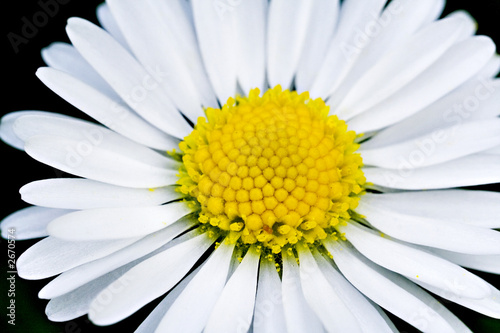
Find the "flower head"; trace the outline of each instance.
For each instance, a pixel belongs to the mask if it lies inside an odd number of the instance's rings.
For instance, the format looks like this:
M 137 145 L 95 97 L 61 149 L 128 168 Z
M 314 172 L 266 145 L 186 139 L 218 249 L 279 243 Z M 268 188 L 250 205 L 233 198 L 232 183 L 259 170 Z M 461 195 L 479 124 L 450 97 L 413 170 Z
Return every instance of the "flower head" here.
M 500 274 L 499 193 L 457 188 L 500 182 L 500 135 L 498 74 L 500 66 L 494 43 L 486 36 L 475 36 L 475 23 L 466 12 L 456 12 L 440 19 L 443 1 L 301 1 L 155 1 L 109 0 L 97 10 L 103 29 L 83 19 L 71 18 L 66 29 L 72 44 L 55 43 L 42 52 L 49 67 L 39 69 L 37 75 L 48 87 L 101 124 L 37 110 L 16 112 L 4 116 L 0 129 L 2 139 L 37 160 L 77 177 L 36 181 L 21 188 L 22 199 L 33 205 L 7 217 L 1 224 L 4 236 L 14 231 L 19 239 L 45 237 L 19 257 L 17 268 L 21 278 L 41 279 L 58 275 L 40 291 L 39 297 L 50 299 L 46 312 L 50 320 L 67 321 L 86 314 L 97 326 L 117 323 L 157 298 L 164 297 L 137 332 L 324 332 L 392 332 L 394 327 L 384 310 L 425 332 L 466 332 L 470 329 L 426 291 L 494 318 L 500 318 L 500 291 L 465 268 Z

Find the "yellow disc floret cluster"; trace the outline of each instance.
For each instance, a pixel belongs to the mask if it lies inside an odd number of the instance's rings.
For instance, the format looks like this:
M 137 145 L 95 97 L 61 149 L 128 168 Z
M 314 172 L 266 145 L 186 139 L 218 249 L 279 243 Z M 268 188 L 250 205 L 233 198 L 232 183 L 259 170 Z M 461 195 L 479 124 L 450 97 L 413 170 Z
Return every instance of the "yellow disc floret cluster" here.
M 285 245 L 304 241 L 310 243 L 326 238 L 339 221 L 349 219 L 350 210 L 355 209 L 366 179 L 361 170 L 362 158 L 355 152 L 358 146 L 354 141 L 356 137 L 355 131 L 347 131 L 347 125 L 335 116 L 329 116 L 329 107 L 320 99 L 312 100 L 307 93 L 284 91 L 279 87 L 266 91 L 261 97 L 258 89 L 252 90 L 248 97 L 231 98 L 221 109 L 206 109 L 207 119 L 200 118 L 193 131 L 180 145 L 183 166 L 180 173 L 179 190 L 200 207 L 199 222 L 236 235 L 243 244 L 259 243 L 278 254 Z

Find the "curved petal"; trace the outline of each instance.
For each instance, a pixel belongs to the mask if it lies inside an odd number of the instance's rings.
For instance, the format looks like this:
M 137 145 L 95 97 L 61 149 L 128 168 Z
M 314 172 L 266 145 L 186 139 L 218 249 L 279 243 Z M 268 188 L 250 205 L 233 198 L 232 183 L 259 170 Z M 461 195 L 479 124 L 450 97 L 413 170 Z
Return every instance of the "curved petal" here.
M 155 74 L 153 75 L 145 70 L 143 66 L 108 34 L 100 28 L 85 20 L 76 18 L 68 19 L 67 31 L 69 38 L 78 51 L 120 96 L 126 103 L 146 120 L 173 136 L 181 138 L 190 133 L 192 129 L 175 108 L 162 87 L 159 83 L 166 74 L 162 68 L 155 68 Z
M 32 246 L 21 255 L 17 262 L 18 275 L 26 279 L 42 279 L 53 276 L 80 265 L 106 256 L 127 246 L 137 241 L 137 238 L 111 241 L 75 242 L 70 242 L 62 240 L 49 236 Z
M 191 220 L 182 220 L 157 232 L 151 234 L 130 245 L 101 258 L 80 265 L 64 272 L 50 282 L 43 288 L 39 291 L 39 298 L 48 299 L 61 296 L 74 290 L 118 268 L 133 262 L 142 261 L 155 254 L 155 251 L 164 250 L 174 246 L 177 242 L 171 240 L 195 225 L 197 221 Z
M 174 287 L 188 272 L 215 240 L 214 240 L 203 234 L 191 238 L 152 257 L 144 261 L 130 269 L 115 282 L 123 286 L 122 290 L 118 293 L 113 293 L 113 289 L 108 287 L 101 291 L 92 302 L 90 306 L 89 319 L 97 325 L 109 325 L 124 319 L 154 299 L 165 293 Z M 106 294 L 111 292 L 113 295 L 112 300 L 104 303 L 101 299 L 106 297 Z M 144 283 L 144 271 L 149 272 L 148 279 L 148 283 Z M 195 230 L 194 233 L 199 232 Z
M 385 309 L 422 331 L 439 333 L 444 332 L 471 332 L 457 318 L 442 305 L 422 290 L 402 277 L 370 262 L 346 242 L 338 240 L 339 241 L 325 241 L 324 244 L 334 257 L 335 261 L 344 275 L 357 289 Z
M 308 304 L 304 296 L 303 290 L 300 279 L 300 271 L 295 256 L 286 252 L 282 252 L 283 264 L 282 289 L 284 312 L 287 332 L 294 333 L 298 333 L 310 331 L 313 332 L 326 332 L 320 320 L 313 310 Z
M 257 280 L 260 254 L 252 246 L 245 255 L 241 263 L 229 279 L 216 302 L 205 327 L 204 332 L 208 333 L 219 332 L 247 332 L 251 325 L 254 309 L 257 285 Z
M 300 279 L 305 298 L 309 305 L 320 319 L 323 325 L 328 332 L 363 332 L 357 319 L 339 296 L 337 291 L 329 282 L 322 273 L 311 253 L 309 249 L 303 246 L 298 246 L 297 249 L 299 255 L 300 265 Z
M 132 140 L 149 147 L 160 150 L 171 150 L 178 147 L 179 140 L 168 135 L 144 120 L 123 103 L 121 99 L 106 95 L 94 87 L 86 84 L 77 78 L 63 72 L 50 68 L 39 68 L 36 74 L 39 79 L 48 87 L 71 104 L 109 128 L 114 131 Z
M 366 257 L 381 266 L 405 276 L 413 278 L 416 277 L 423 282 L 443 290 L 449 290 L 460 296 L 476 299 L 487 297 L 490 293 L 490 289 L 482 279 L 460 267 L 432 254 L 400 243 L 391 239 L 387 236 L 382 237 L 373 231 L 354 222 L 350 222 L 346 225 L 337 227 L 340 232 L 345 233 L 345 237 Z M 461 288 L 456 288 L 457 284 Z
M 205 325 L 226 283 L 232 256 L 235 244 L 230 244 L 227 242 L 222 242 L 220 246 L 214 251 L 191 281 L 175 300 L 159 323 L 157 330 L 159 332 L 202 332 Z M 190 310 L 186 314 L 186 309 Z
M 63 215 L 73 212 L 73 210 L 38 207 L 28 207 L 17 211 L 7 216 L 1 221 L 0 226 L 3 238 L 8 239 L 9 235 L 15 236 L 15 240 L 22 240 L 43 237 L 47 236 L 48 234 L 46 227 L 53 220 Z
M 286 324 L 283 310 L 282 289 L 282 284 L 276 268 L 274 259 L 270 259 L 263 256 L 261 258 L 258 282 L 257 287 L 257 294 L 252 326 L 254 332 L 263 333 L 286 333 Z

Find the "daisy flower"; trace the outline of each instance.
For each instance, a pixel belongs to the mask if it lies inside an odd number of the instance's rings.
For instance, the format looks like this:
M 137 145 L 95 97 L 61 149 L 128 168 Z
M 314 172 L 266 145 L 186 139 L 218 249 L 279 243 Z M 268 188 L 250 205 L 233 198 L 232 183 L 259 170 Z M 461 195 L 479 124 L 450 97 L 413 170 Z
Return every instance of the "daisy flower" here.
M 468 327 L 432 295 L 494 318 L 500 318 L 500 290 L 467 269 L 500 274 L 500 194 L 463 188 L 500 182 L 500 85 L 497 78 L 500 62 L 491 38 L 475 35 L 476 23 L 467 12 L 459 11 L 442 16 L 443 0 L 313 0 L 190 0 L 151 1 L 109 0 L 97 8 L 101 27 L 80 18 L 69 18 L 66 30 L 72 44 L 54 43 L 41 52 L 46 65 L 35 74 L 47 87 L 97 122 L 41 111 L 16 111 L 1 118 L 0 137 L 36 160 L 76 177 L 43 179 L 21 187 L 22 200 L 33 205 L 7 216 L 1 225 L 4 238 L 15 233 L 17 239 L 45 237 L 17 258 L 17 272 L 24 279 L 54 278 L 39 292 L 39 298 L 50 299 L 45 312 L 52 321 L 68 321 L 87 314 L 92 323 L 103 326 L 118 323 L 159 297 L 163 299 L 135 332 L 397 332 L 387 313 L 425 332 L 470 332 Z

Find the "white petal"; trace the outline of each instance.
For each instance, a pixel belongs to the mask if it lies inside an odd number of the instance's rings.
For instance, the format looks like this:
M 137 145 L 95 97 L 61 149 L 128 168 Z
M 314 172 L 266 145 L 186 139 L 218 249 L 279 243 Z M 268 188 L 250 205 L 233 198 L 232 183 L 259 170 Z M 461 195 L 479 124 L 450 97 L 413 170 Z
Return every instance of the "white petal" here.
M 89 317 L 91 321 L 98 325 L 109 325 L 117 322 L 127 317 L 154 299 L 167 292 L 179 282 L 188 272 L 214 241 L 202 234 L 177 245 L 150 258 L 133 267 L 118 279 L 115 283 L 120 283 L 124 286 L 120 293 L 115 293 L 110 301 L 104 303 L 99 301 L 99 297 L 105 297 L 106 293 L 114 291 L 106 287 L 94 300 L 90 306 Z M 144 272 L 148 272 L 148 276 L 147 283 L 144 283 Z
M 346 305 L 356 318 L 363 332 L 375 331 L 378 332 L 392 332 L 392 327 L 393 325 L 388 318 L 383 317 L 377 309 L 377 306 L 373 304 L 366 298 L 354 287 L 353 287 L 339 271 L 333 267 L 331 261 L 327 259 L 317 251 L 314 251 L 313 255 L 322 273 L 337 293 L 339 297 Z
M 232 4 L 221 2 L 209 2 L 201 0 L 194 0 L 189 3 L 191 3 L 196 31 L 203 60 L 211 83 L 220 103 L 224 105 L 228 98 L 234 96 L 236 92 L 237 66 L 236 50 L 234 44 L 234 30 L 233 17 L 229 14 L 234 9 Z
M 178 243 L 175 241 L 170 241 L 174 238 L 196 224 L 195 220 L 184 220 L 178 222 L 155 233 L 149 235 L 128 246 L 99 259 L 94 260 L 78 266 L 64 272 L 54 279 L 39 291 L 39 297 L 46 299 L 57 297 L 74 290 L 79 287 L 112 271 L 131 262 L 137 263 L 146 259 L 155 254 L 155 251 L 164 250 Z
M 28 207 L 17 211 L 9 215 L 2 220 L 0 224 L 3 238 L 8 239 L 10 234 L 10 239 L 21 240 L 44 237 L 48 235 L 46 228 L 49 223 L 56 218 L 69 213 L 73 210 L 59 209 L 55 209 L 40 207 Z
M 227 279 L 230 264 L 234 248 L 234 244 L 228 244 L 224 241 L 210 256 L 196 275 L 177 298 L 160 322 L 156 331 L 161 332 L 202 332 L 205 325 L 215 304 L 223 289 Z
M 78 52 L 73 45 L 60 42 L 55 42 L 44 48 L 41 53 L 44 61 L 47 65 L 54 69 L 68 74 L 98 91 L 102 94 L 112 99 L 122 100 L 111 87 Z
M 129 48 L 121 30 L 120 29 L 116 21 L 111 12 L 107 3 L 101 3 L 97 8 L 96 13 L 99 23 L 109 34 L 113 36 L 113 38 L 121 44 L 124 48 L 129 49 Z
M 408 277 L 418 277 L 420 281 L 444 290 L 448 289 L 455 284 L 459 284 L 465 287 L 465 290 L 460 289 L 452 290 L 461 296 L 477 299 L 483 298 L 489 295 L 490 291 L 488 287 L 483 280 L 462 268 L 434 255 L 408 246 L 391 239 L 387 235 L 382 236 L 378 235 L 373 231 L 354 222 L 350 222 L 346 225 L 337 227 L 339 231 L 345 233 L 345 237 L 364 255 L 371 260 L 383 267 Z
M 158 11 L 147 2 L 126 1 L 107 1 L 114 16 L 135 56 L 150 74 L 154 74 L 155 68 L 160 68 L 162 72 L 168 73 L 158 83 L 163 86 L 171 101 L 195 124 L 198 117 L 203 116 L 202 104 L 196 88 L 196 84 L 190 76 L 191 62 L 196 60 L 181 53 L 180 46 L 174 33 L 167 23 L 167 19 L 160 16 Z M 151 49 L 151 45 L 156 46 Z
M 111 150 L 116 153 L 126 155 L 158 167 L 169 167 L 177 168 L 180 164 L 165 156 L 147 148 L 120 135 L 102 126 L 78 119 L 69 117 L 61 117 L 57 115 L 33 115 L 29 114 L 18 118 L 14 124 L 13 128 L 17 136 L 25 141 L 39 135 L 59 136 L 61 137 L 80 141 L 76 148 L 75 154 L 81 158 L 85 157 L 85 153 L 92 154 L 92 145 L 93 146 Z M 91 149 L 87 152 L 84 148 Z
M 309 249 L 302 246 L 296 247 L 299 255 L 300 265 L 300 279 L 304 295 L 309 305 L 320 319 L 323 325 L 328 332 L 363 332 L 357 319 L 339 296 L 337 291 L 329 282 L 322 273 L 311 253 Z
M 268 258 L 262 257 L 261 258 L 256 300 L 252 326 L 254 333 L 286 333 L 286 324 L 284 316 L 282 293 L 282 284 L 276 268 L 274 259 L 269 260 Z
M 385 55 L 369 70 L 363 75 L 347 94 L 343 100 L 336 108 L 336 114 L 343 119 L 349 119 L 356 115 L 360 114 L 391 96 L 414 79 L 429 67 L 447 51 L 456 41 L 460 35 L 461 29 L 465 23 L 463 19 L 456 17 L 437 21 L 423 28 Z
M 488 77 L 492 72 L 487 72 L 488 76 L 482 75 L 478 75 L 465 83 L 433 104 L 400 122 L 379 132 L 367 142 L 363 143 L 364 147 L 369 148 L 386 146 L 390 144 L 408 140 L 421 136 L 425 134 L 434 133 L 439 134 L 439 130 L 451 126 L 459 126 L 475 119 L 483 119 L 487 117 L 491 117 L 492 110 L 498 112 L 497 108 L 500 98 L 500 80 L 493 80 Z M 494 68 L 498 68 L 497 63 Z
M 329 46 L 329 44 L 334 35 L 338 21 L 340 5 L 338 0 L 314 0 L 314 5 L 312 15 L 313 19 L 310 20 L 306 38 L 299 63 L 297 68 L 295 80 L 296 88 L 298 92 L 308 91 L 311 87 L 314 79 L 319 71 Z
M 492 292 L 490 296 L 486 298 L 478 300 L 474 299 L 461 298 L 451 293 L 446 292 L 420 282 L 418 279 L 412 279 L 412 281 L 418 284 L 422 287 L 439 296 L 473 310 L 486 316 L 492 317 L 496 319 L 500 319 L 500 291 L 494 287 L 490 285 Z
M 500 155 L 500 146 L 498 146 L 493 148 L 482 152 L 483 154 Z
M 24 186 L 20 190 L 21 196 L 24 201 L 34 205 L 56 208 L 83 210 L 83 209 L 144 206 L 156 206 L 174 200 L 180 199 L 181 195 L 175 190 L 176 186 L 169 186 L 152 189 L 139 189 L 123 187 L 99 182 L 87 179 L 71 178 L 58 178 L 56 179 L 49 179 L 32 182 Z
M 214 307 L 208 319 L 204 332 L 208 333 L 217 332 L 247 332 L 251 325 L 254 309 L 257 284 L 257 278 L 260 255 L 252 246 L 244 257 L 241 263 L 228 281 L 216 302 Z
M 410 161 L 402 160 L 397 170 L 381 168 L 367 168 L 363 169 L 365 176 L 370 182 L 384 187 L 410 190 L 447 188 L 479 185 L 500 182 L 500 170 L 498 166 L 500 163 L 500 156 L 494 155 L 489 155 L 476 154 L 437 165 L 416 169 L 412 169 Z
M 17 262 L 18 273 L 22 278 L 29 279 L 43 279 L 60 273 L 85 263 L 101 258 L 121 249 L 136 241 L 136 238 L 132 239 L 109 241 L 77 242 L 70 242 L 62 240 L 50 236 L 32 246 L 20 256 Z
M 386 0 L 376 0 L 367 2 L 360 0 L 347 0 L 342 3 L 340 12 L 338 25 L 336 33 L 330 43 L 330 45 L 317 76 L 310 90 L 311 94 L 314 98 L 321 97 L 325 98 L 338 86 L 358 57 L 360 51 L 368 44 L 365 38 L 367 38 L 363 31 L 371 28 L 370 26 L 377 22 Z M 354 43 L 354 48 L 361 44 L 355 52 L 351 52 Z
M 367 149 L 360 148 L 359 152 L 362 156 L 364 165 L 370 165 L 392 169 L 396 169 L 402 161 L 416 161 L 419 163 L 412 163 L 411 168 L 418 168 L 438 164 L 483 151 L 494 147 L 500 144 L 500 119 L 489 119 L 469 122 L 460 126 L 452 126 L 410 140 L 379 148 Z
M 104 94 L 99 90 L 66 73 L 50 68 L 39 68 L 37 72 L 37 77 L 47 86 L 60 96 L 77 108 L 106 126 L 128 138 L 146 146 L 161 150 L 171 150 L 178 147 L 178 140 L 166 134 L 157 128 L 153 126 L 140 117 L 119 99 Z
M 308 28 L 312 17 L 315 1 L 285 0 L 275 0 L 270 3 L 269 12 L 267 38 L 267 74 L 270 86 L 281 85 L 283 89 L 290 89 L 295 72 L 298 67 L 307 36 Z
M 23 116 L 30 115 L 46 115 L 55 117 L 70 118 L 64 115 L 49 112 L 41 111 L 19 111 L 15 112 L 12 112 L 5 115 L 1 118 L 0 129 L 0 139 L 12 146 L 20 150 L 24 150 L 24 140 L 18 137 L 14 130 L 14 125 L 17 119 Z
M 284 312 L 287 332 L 293 333 L 312 332 L 325 332 L 320 320 L 313 310 L 310 307 L 304 296 L 303 289 L 301 285 L 299 268 L 295 256 L 282 252 L 283 264 L 282 289 Z
M 475 254 L 500 254 L 500 232 L 493 230 L 457 223 L 453 220 L 444 220 L 427 217 L 414 216 L 406 213 L 389 209 L 370 200 L 371 196 L 362 199 L 355 211 L 362 214 L 373 227 L 390 236 L 410 243 L 428 246 L 462 253 Z
M 458 224 L 465 224 L 473 226 L 488 228 L 500 228 L 500 222 L 498 218 L 500 215 L 500 193 L 475 190 L 437 190 L 433 191 L 425 191 L 390 193 L 385 193 L 381 195 L 367 194 L 362 198 L 362 202 L 367 202 L 377 206 L 377 207 L 397 212 L 420 217 L 452 221 Z
M 412 115 L 433 103 L 443 96 L 459 86 L 481 70 L 495 52 L 495 45 L 490 38 L 483 36 L 477 36 L 466 40 L 451 47 L 442 57 L 415 79 L 393 95 L 366 112 L 348 121 L 351 129 L 361 133 L 380 129 L 398 122 Z
M 183 137 L 191 132 L 191 128 L 171 103 L 159 82 L 166 75 L 161 68 L 154 68 L 154 75 L 148 72 L 124 49 L 110 36 L 103 30 L 89 22 L 78 18 L 72 18 L 68 21 L 67 32 L 70 40 L 80 53 L 121 97 L 127 104 L 148 121 L 171 135 L 179 138 Z
M 390 1 L 379 17 L 372 15 L 372 20 L 368 21 L 362 29 L 358 30 L 354 38 L 345 42 L 342 48 L 346 57 L 355 58 L 355 62 L 349 72 L 345 74 L 345 78 L 341 80 L 337 80 L 336 86 L 332 87 L 333 93 L 328 100 L 328 104 L 332 106 L 332 113 L 335 113 L 335 108 L 346 95 L 354 84 L 387 53 L 397 47 L 411 37 L 417 30 L 423 26 L 425 21 L 437 3 L 444 3 L 444 0 L 424 0 L 418 1 L 406 0 Z
M 456 319 L 448 310 L 429 295 L 404 278 L 370 262 L 346 242 L 340 241 L 327 241 L 323 243 L 334 257 L 335 261 L 344 275 L 356 288 L 383 308 L 421 330 L 427 332 L 470 332 L 467 328 Z
M 46 316 L 52 321 L 60 322 L 74 319 L 88 313 L 90 305 L 93 300 L 105 287 L 112 288 L 114 293 L 120 292 L 121 288 L 122 288 L 121 283 L 116 283 L 117 278 L 121 276 L 126 270 L 130 268 L 128 265 L 120 268 L 92 281 L 69 293 L 60 296 L 50 300 L 46 308 Z M 106 300 L 113 296 L 110 292 Z
M 119 239 L 144 236 L 166 227 L 188 214 L 192 211 L 184 201 L 172 202 L 161 206 L 147 207 L 129 207 L 92 209 L 74 212 L 66 215 L 54 220 L 48 225 L 47 229 L 50 235 L 62 239 L 70 241 L 86 241 Z
M 495 274 L 500 274 L 500 255 L 475 255 L 459 253 L 438 249 L 432 248 L 426 248 L 431 252 L 440 256 L 449 261 L 464 267 Z

